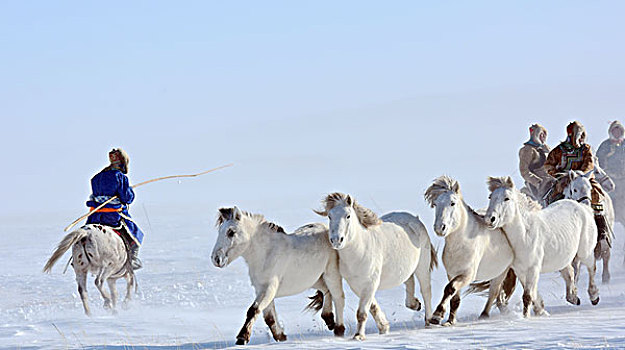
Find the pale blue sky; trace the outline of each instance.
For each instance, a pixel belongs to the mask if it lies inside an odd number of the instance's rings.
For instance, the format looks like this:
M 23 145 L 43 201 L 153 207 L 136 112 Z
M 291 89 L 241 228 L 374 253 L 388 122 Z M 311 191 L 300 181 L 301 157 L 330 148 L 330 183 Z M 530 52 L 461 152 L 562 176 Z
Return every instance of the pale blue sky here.
M 405 209 L 417 212 L 428 211 L 421 195 L 430 180 L 443 173 L 458 177 L 466 189 L 468 202 L 485 204 L 485 176 L 516 174 L 517 150 L 527 137 L 527 126 L 537 121 L 547 125 L 550 145 L 563 138 L 565 123 L 576 118 L 586 124 L 593 146 L 605 138 L 609 120 L 622 117 L 625 109 L 624 30 L 625 1 L 321 1 L 245 2 L 241 1 L 125 2 L 0 1 L 0 143 L 3 149 L 2 214 L 61 212 L 80 214 L 89 191 L 89 178 L 106 164 L 106 154 L 112 146 L 125 147 L 132 159 L 130 179 L 134 183 L 159 176 L 193 172 L 235 161 L 236 167 L 199 179 L 148 185 L 138 191 L 138 204 L 179 206 L 186 204 L 204 207 L 211 218 L 219 205 L 234 204 L 257 211 L 278 213 L 282 205 L 308 214 L 326 192 L 337 190 L 351 192 L 365 204 L 377 206 L 380 210 Z

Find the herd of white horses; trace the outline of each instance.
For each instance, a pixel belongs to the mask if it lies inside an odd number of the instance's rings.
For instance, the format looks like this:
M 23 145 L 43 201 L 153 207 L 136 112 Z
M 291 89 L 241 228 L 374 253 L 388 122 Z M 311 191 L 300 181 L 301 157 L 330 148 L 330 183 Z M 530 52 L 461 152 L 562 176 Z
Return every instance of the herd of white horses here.
M 415 295 L 415 279 L 419 284 L 425 310 L 425 325 L 435 324 L 454 325 L 462 291 L 467 285 L 472 292 L 488 290 L 488 299 L 480 317 L 487 317 L 494 304 L 504 311 L 518 279 L 523 287 L 523 316 L 546 314 L 544 303 L 537 289 L 540 274 L 559 271 L 566 285 L 565 295 L 568 302 L 579 306 L 577 283 L 582 263 L 588 271 L 588 295 L 593 306 L 599 302 L 599 291 L 595 283 L 596 259 L 604 259 L 603 282 L 609 281 L 609 248 L 605 242 L 597 242 L 597 231 L 589 201 L 591 188 L 589 175 L 571 171 L 560 179 L 566 198 L 543 208 L 514 186 L 511 177 L 492 177 L 488 179 L 490 201 L 487 209 L 476 211 L 465 202 L 458 182 L 446 175 L 435 179 L 425 192 L 425 199 L 435 210 L 434 232 L 445 240 L 442 259 L 449 281 L 444 289 L 442 299 L 434 311 L 431 304 L 431 272 L 438 264 L 437 255 L 424 224 L 414 215 L 404 212 L 392 212 L 380 217 L 347 194 L 333 192 L 323 199 L 323 208 L 316 213 L 327 218 L 328 222 L 305 225 L 290 233 L 258 214 L 252 214 L 235 207 L 219 209 L 217 223 L 218 235 L 211 257 L 213 264 L 221 269 L 241 256 L 247 262 L 251 282 L 257 295 L 247 312 L 244 324 L 236 339 L 237 345 L 249 342 L 254 322 L 261 313 L 275 340 L 283 342 L 287 338 L 277 318 L 275 298 L 299 294 L 311 288 L 318 290 L 307 308 L 319 311 L 328 328 L 343 337 L 345 331 L 343 278 L 359 299 L 354 339 L 365 340 L 365 323 L 370 312 L 381 334 L 389 331 L 389 322 L 375 298 L 375 291 L 405 285 L 405 307 L 420 311 L 421 303 Z M 64 237 L 44 267 L 46 273 L 71 248 L 78 289 L 86 314 L 90 315 L 85 278 L 90 271 L 96 276 L 95 283 L 104 300 L 104 306 L 114 311 L 117 299 L 116 280 L 123 277 L 127 279 L 126 303 L 130 300 L 136 282 L 122 240 L 113 229 L 102 225 L 86 225 Z M 607 216 L 610 226 L 614 226 L 614 211 L 607 195 Z M 443 322 L 449 305 L 448 321 Z M 110 294 L 103 286 L 108 283 Z

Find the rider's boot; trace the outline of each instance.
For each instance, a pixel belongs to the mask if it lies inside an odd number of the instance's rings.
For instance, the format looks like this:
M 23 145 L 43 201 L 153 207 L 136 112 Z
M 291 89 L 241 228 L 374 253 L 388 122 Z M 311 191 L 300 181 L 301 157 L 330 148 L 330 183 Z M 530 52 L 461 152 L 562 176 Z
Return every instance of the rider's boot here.
M 137 270 L 142 268 L 142 261 L 139 259 L 138 254 L 139 252 L 139 248 L 137 244 L 133 244 L 130 250 L 131 262 L 131 266 L 133 270 Z
M 612 238 L 609 229 L 607 221 L 603 213 L 603 207 L 601 204 L 597 205 L 592 205 L 594 212 L 594 216 L 598 231 L 598 244 L 601 240 L 605 240 L 609 247 L 612 248 Z

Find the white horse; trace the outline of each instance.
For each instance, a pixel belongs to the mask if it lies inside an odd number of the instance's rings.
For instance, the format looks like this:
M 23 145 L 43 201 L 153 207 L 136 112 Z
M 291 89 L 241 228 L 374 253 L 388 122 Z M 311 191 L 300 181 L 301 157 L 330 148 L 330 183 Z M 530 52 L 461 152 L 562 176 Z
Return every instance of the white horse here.
M 75 272 L 78 286 L 78 291 L 82 301 L 85 313 L 88 317 L 91 313 L 89 308 L 86 281 L 89 271 L 95 275 L 95 284 L 104 299 L 104 307 L 115 312 L 118 295 L 115 282 L 120 278 L 125 278 L 127 282 L 127 288 L 124 305 L 130 301 L 135 282 L 135 277 L 125 245 L 119 234 L 112 228 L 104 225 L 90 224 L 68 234 L 61 241 L 45 265 L 43 271 L 50 273 L 53 265 L 72 247 L 72 266 Z M 104 287 L 104 282 L 108 283 L 110 295 Z
M 580 171 L 570 171 L 557 181 L 563 181 L 564 191 L 565 198 L 574 200 L 589 206 L 591 205 L 591 199 L 592 186 L 589 179 L 593 171 L 586 174 Z M 596 260 L 603 259 L 602 283 L 609 283 L 610 279 L 609 262 L 611 253 L 609 244 L 605 239 L 601 239 L 595 248 L 595 256 Z M 614 226 L 615 220 L 615 216 L 613 204 L 610 195 L 606 193 L 607 189 L 604 193 L 603 208 L 604 206 L 604 214 L 611 231 Z
M 329 240 L 333 248 L 338 251 L 340 272 L 354 292 L 360 299 L 357 315 L 358 324 L 354 339 L 365 340 L 365 324 L 369 310 L 381 334 L 388 333 L 389 323 L 375 299 L 375 292 L 379 289 L 388 289 L 404 283 L 406 287 L 405 305 L 410 309 L 420 310 L 420 303 L 414 296 L 415 287 L 414 276 L 418 278 L 425 305 L 425 314 L 426 326 L 431 313 L 431 288 L 430 273 L 437 263 L 436 252 L 431 243 L 425 227 L 418 218 L 408 213 L 395 212 L 387 214 L 380 219 L 370 210 L 361 206 L 349 195 L 338 193 L 332 193 L 323 200 L 324 209 L 316 212 L 320 215 L 328 217 L 330 223 Z
M 597 229 L 591 209 L 572 200 L 564 199 L 556 202 L 542 210 L 540 205 L 516 189 L 510 177 L 490 177 L 487 182 L 491 192 L 489 205 L 485 217 L 489 227 L 502 229 L 506 235 L 514 252 L 513 268 L 524 288 L 523 302 L 524 306 L 523 313 L 525 317 L 529 316 L 529 308 L 533 304 L 535 315 L 545 314 L 543 302 L 537 292 L 538 282 L 540 273 L 560 271 L 566 283 L 567 294 L 566 300 L 574 304 L 580 304 L 574 279 L 573 264 L 580 260 L 587 268 L 589 275 L 589 284 L 588 291 L 592 304 L 596 305 L 599 301 L 598 289 L 594 281 L 595 269 L 595 261 L 593 253 L 597 240 Z
M 484 280 L 491 281 L 478 288 L 480 284 L 472 285 L 472 289 L 477 290 L 489 289 L 488 299 L 480 318 L 487 318 L 496 298 L 499 309 L 503 311 L 504 305 L 513 292 L 516 284 L 516 278 L 510 268 L 514 255 L 506 237 L 501 230 L 490 230 L 486 225 L 482 216 L 477 213 L 465 203 L 458 182 L 447 176 L 439 176 L 425 192 L 425 199 L 435 210 L 434 232 L 438 235 L 445 238 L 445 246 L 443 252 L 443 263 L 447 272 L 449 282 L 444 289 L 444 294 L 430 322 L 434 324 L 439 324 L 445 315 L 447 302 L 451 305 L 449 318 L 445 325 L 455 324 L 456 318 L 456 313 L 460 303 L 460 290 L 475 280 Z
M 230 208 L 220 208 L 217 222 L 218 237 L 212 252 L 212 262 L 221 269 L 242 255 L 248 266 L 250 279 L 256 293 L 256 298 L 248 310 L 245 322 L 237 337 L 237 345 L 249 343 L 253 324 L 261 312 L 276 341 L 285 341 L 287 337 L 277 320 L 274 298 L 298 294 L 312 287 L 319 291 L 307 308 L 322 309 L 322 317 L 330 330 L 334 330 L 334 335 L 343 336 L 345 328 L 343 320 L 344 296 L 341 277 L 339 271 L 336 253 L 327 241 L 327 226 L 319 223 L 306 225 L 297 229 L 293 234 L 288 234 L 279 226 L 268 221 L 261 215 L 244 212 L 236 207 Z M 337 320 L 335 325 L 331 302 L 334 301 Z

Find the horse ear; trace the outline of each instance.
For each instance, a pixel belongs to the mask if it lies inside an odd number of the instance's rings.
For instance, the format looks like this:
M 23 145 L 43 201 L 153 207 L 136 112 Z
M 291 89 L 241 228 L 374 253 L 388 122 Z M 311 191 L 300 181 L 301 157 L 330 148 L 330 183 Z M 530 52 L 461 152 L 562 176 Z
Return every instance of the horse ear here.
M 224 222 L 231 219 L 232 218 L 233 208 L 219 208 L 219 216 L 217 220 L 217 226 L 221 225 Z
M 454 181 L 452 187 L 452 191 L 457 194 L 460 194 L 460 187 L 458 182 L 456 181 Z
M 508 175 L 505 179 L 505 183 L 507 187 L 511 188 L 511 189 L 515 187 L 514 184 L 514 183 L 511 177 L 509 176 Z
M 565 177 L 568 177 L 569 182 L 571 182 L 575 179 L 576 175 L 574 171 L 570 171 L 566 174 L 567 176 Z
M 587 178 L 591 178 L 590 177 L 594 172 L 595 174 L 596 169 L 592 168 L 594 169 L 591 170 L 587 173 L 583 175 L 583 177 Z
M 346 204 L 349 206 L 353 206 L 354 202 L 353 198 L 348 194 L 346 198 Z
M 240 221 L 242 216 L 242 213 L 240 209 L 236 206 L 234 206 L 233 219 L 236 221 Z

